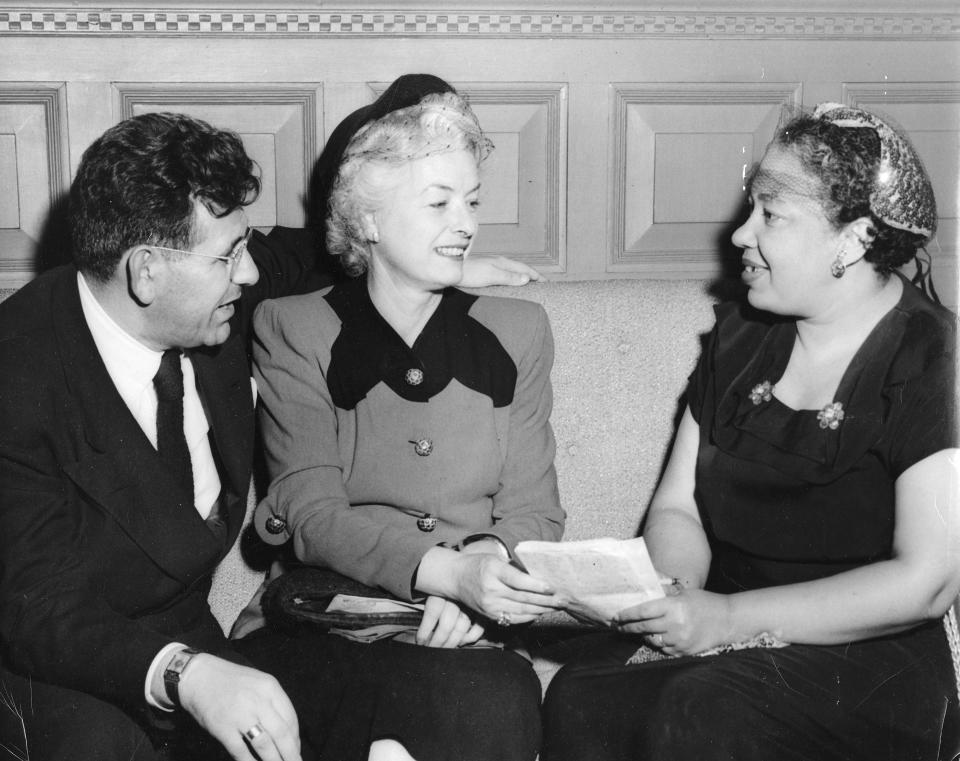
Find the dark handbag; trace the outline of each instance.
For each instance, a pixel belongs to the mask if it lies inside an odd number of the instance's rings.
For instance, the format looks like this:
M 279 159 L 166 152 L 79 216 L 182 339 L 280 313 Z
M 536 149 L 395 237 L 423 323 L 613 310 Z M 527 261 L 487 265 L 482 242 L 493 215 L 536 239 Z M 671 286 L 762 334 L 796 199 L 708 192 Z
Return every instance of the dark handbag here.
M 359 613 L 344 611 L 327 611 L 328 605 L 339 594 L 376 599 L 397 600 L 393 595 L 354 580 L 330 569 L 301 566 L 282 575 L 270 582 L 261 599 L 261 605 L 265 618 L 270 625 L 288 629 L 303 625 L 310 625 L 324 631 L 331 629 L 350 630 L 360 630 L 382 625 L 401 626 L 416 628 L 422 619 L 422 611 L 413 610 Z

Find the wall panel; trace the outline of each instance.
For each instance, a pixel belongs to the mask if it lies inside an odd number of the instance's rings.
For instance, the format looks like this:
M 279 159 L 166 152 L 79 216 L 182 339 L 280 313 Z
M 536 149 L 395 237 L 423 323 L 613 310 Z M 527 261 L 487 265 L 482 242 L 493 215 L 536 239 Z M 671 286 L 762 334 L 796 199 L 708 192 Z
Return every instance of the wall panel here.
M 270 83 L 263 85 L 220 83 L 187 84 L 133 83 L 114 83 L 117 120 L 153 111 L 177 111 L 187 113 L 216 125 L 236 130 L 243 140 L 247 152 L 260 167 L 262 184 L 260 197 L 246 210 L 252 227 L 268 228 L 278 225 L 295 227 L 304 225 L 306 218 L 304 202 L 309 188 L 309 171 L 323 144 L 318 127 L 322 122 L 322 85 Z
M 0 222 L 0 287 L 19 284 L 34 267 L 37 247 L 44 234 L 49 216 L 60 201 L 68 183 L 65 157 L 67 142 L 65 111 L 64 84 L 55 82 L 0 82 Z
M 120 6 L 0 0 L 0 92 L 33 88 L 37 123 L 53 124 L 24 151 L 22 130 L 0 129 L 0 170 L 5 187 L 30 188 L 27 202 L 0 201 L 0 268 L 7 282 L 24 282 L 36 270 L 31 258 L 46 207 L 52 206 L 86 145 L 110 123 L 139 110 L 178 108 L 238 129 L 265 172 L 265 196 L 251 212 L 258 226 L 301 223 L 310 166 L 330 131 L 347 113 L 373 99 L 397 74 L 419 70 L 440 75 L 468 94 L 497 147 L 485 169 L 479 250 L 516 255 L 560 279 L 716 277 L 732 259 L 728 236 L 742 205 L 743 173 L 759 156 L 785 104 L 809 107 L 822 100 L 859 102 L 889 114 L 902 123 L 928 158 L 943 216 L 934 252 L 938 278 L 955 278 L 958 247 L 957 91 L 960 86 L 960 14 L 952 1 L 924 0 L 907 8 L 894 0 L 871 3 L 773 0 L 763 3 L 698 0 L 694 3 L 585 2 L 429 0 L 410 7 L 344 0 L 333 6 L 298 0 L 273 5 L 262 0 L 211 0 L 188 8 L 131 0 Z
M 929 248 L 933 265 L 934 280 L 939 286 L 939 294 L 944 301 L 954 305 L 958 304 L 958 244 L 960 240 L 960 128 L 960 84 L 940 82 L 846 82 L 844 86 L 844 102 L 887 114 L 911 138 L 931 178 L 937 202 L 939 220 L 936 239 Z
M 565 240 L 566 203 L 566 86 L 559 83 L 471 83 L 458 86 L 466 95 L 495 146 L 483 171 L 483 186 L 480 225 L 475 251 L 480 252 L 522 256 L 524 260 L 547 272 L 561 272 L 566 259 Z
M 740 213 L 748 171 L 760 159 L 785 106 L 800 106 L 802 85 L 791 83 L 776 85 L 743 83 L 738 85 L 720 84 L 705 87 L 680 83 L 614 84 L 611 187 L 612 241 L 610 270 L 699 277 L 716 275 L 718 243 L 732 220 Z
M 467 97 L 493 147 L 482 168 L 482 201 L 479 214 L 480 228 L 473 250 L 478 253 L 507 255 L 521 258 L 545 272 L 561 272 L 565 261 L 567 91 L 563 83 L 486 82 L 454 82 L 457 90 Z M 377 97 L 390 85 L 389 81 L 370 84 L 373 97 Z

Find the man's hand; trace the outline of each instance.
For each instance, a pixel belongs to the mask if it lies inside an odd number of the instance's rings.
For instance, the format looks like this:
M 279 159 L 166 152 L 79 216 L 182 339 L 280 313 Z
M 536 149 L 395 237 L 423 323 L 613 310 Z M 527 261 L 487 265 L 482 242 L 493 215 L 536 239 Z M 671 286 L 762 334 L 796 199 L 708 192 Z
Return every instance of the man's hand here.
M 501 256 L 477 255 L 470 255 L 464 260 L 462 278 L 459 285 L 470 288 L 477 288 L 496 285 L 521 286 L 533 281 L 542 281 L 542 276 L 536 270 L 523 263 Z
M 207 732 L 221 743 L 236 761 L 301 761 L 298 721 L 293 705 L 275 678 L 266 673 L 201 652 L 194 657 L 189 668 L 185 669 L 179 685 L 180 704 Z

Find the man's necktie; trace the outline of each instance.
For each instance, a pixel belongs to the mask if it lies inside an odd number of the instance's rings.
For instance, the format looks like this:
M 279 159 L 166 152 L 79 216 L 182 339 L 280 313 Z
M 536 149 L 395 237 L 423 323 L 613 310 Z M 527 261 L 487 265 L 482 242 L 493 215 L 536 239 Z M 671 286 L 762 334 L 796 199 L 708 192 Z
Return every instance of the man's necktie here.
M 191 507 L 194 490 L 191 460 L 184 432 L 183 403 L 184 389 L 179 350 L 170 349 L 164 352 L 159 369 L 153 380 L 158 399 L 157 420 L 157 448 L 161 457 L 177 476 L 191 497 Z

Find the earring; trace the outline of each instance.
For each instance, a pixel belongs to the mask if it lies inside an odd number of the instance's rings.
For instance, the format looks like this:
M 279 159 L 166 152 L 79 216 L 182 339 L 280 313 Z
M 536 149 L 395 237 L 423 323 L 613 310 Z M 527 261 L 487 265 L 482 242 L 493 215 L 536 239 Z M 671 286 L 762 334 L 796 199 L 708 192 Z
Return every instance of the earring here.
M 833 277 L 838 279 L 843 277 L 846 270 L 846 266 L 843 261 L 846 252 L 844 248 L 841 248 L 830 267 L 830 271 Z
M 369 237 L 369 242 L 374 243 L 374 244 L 379 243 L 380 237 L 378 231 L 374 230 Z

